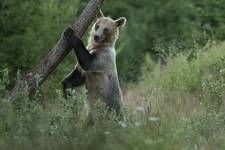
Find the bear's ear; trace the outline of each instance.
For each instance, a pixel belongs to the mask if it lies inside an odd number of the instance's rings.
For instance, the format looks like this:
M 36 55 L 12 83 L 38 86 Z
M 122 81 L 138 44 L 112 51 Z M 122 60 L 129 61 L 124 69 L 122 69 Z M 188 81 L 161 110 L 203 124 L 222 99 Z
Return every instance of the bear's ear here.
M 104 17 L 104 15 L 101 10 L 101 8 L 96 16 L 98 20 L 98 18 L 100 18 Z
M 116 20 L 115 20 L 117 27 L 122 26 L 124 26 L 126 23 L 126 18 L 125 17 L 121 17 L 119 18 Z

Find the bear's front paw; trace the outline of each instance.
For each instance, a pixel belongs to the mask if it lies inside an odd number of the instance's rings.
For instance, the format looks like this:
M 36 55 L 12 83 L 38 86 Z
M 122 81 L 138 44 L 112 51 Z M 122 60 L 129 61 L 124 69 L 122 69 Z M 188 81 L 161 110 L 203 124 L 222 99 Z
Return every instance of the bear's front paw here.
M 73 46 L 71 47 L 76 46 L 77 42 L 78 44 L 80 40 L 74 33 L 74 30 L 70 28 L 66 28 L 64 32 L 64 35 L 69 45 Z
M 73 29 L 72 29 L 68 27 L 68 28 L 65 29 L 64 34 L 65 37 L 68 42 L 70 42 L 72 37 L 73 37 L 74 33 Z

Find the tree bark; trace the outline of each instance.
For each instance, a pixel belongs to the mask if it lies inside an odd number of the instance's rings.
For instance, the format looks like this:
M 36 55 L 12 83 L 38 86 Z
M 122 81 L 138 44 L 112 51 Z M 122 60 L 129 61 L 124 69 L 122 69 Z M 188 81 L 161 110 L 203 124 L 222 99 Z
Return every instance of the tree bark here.
M 71 49 L 68 45 L 63 35 L 62 34 L 60 38 L 58 41 L 55 45 L 48 53 L 40 63 L 30 72 L 26 74 L 22 80 L 17 83 L 17 84 L 11 92 L 11 98 L 14 99 L 19 95 L 24 93 L 24 92 L 28 90 L 30 96 L 34 93 L 36 88 L 42 84 L 47 78 L 56 68 L 61 62 L 65 56 L 69 53 Z M 100 7 L 104 0 L 90 0 L 81 14 L 78 19 L 72 26 L 72 28 L 75 32 L 75 33 L 78 37 L 82 37 L 82 36 L 88 27 L 91 23 L 91 22 L 100 10 Z

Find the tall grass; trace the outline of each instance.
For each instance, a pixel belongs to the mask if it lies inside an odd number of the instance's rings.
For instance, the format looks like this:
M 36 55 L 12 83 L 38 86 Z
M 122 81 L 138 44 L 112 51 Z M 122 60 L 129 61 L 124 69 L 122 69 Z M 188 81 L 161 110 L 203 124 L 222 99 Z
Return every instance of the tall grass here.
M 168 149 L 174 150 L 179 149 L 225 149 L 225 113 L 224 109 L 225 91 L 225 43 L 220 44 L 210 44 L 200 49 L 195 49 L 195 56 L 192 60 L 189 55 L 184 54 L 176 56 L 172 56 L 168 58 L 165 64 L 155 64 L 149 55 L 146 56 L 146 62 L 142 67 L 142 76 L 138 84 L 130 85 L 128 89 L 124 89 L 124 93 L 126 113 L 126 125 L 121 126 L 118 122 L 117 117 L 112 114 L 106 115 L 105 106 L 101 104 L 96 104 L 95 114 L 96 121 L 93 126 L 87 126 L 87 111 L 85 101 L 85 89 L 71 90 L 71 97 L 66 101 L 62 96 L 61 91 L 49 86 L 45 84 L 43 88 L 38 90 L 34 97 L 29 99 L 26 93 L 13 102 L 7 97 L 6 86 L 8 82 L 7 77 L 7 70 L 1 71 L 0 90 L 1 101 L 0 102 L 0 149 L 72 149 L 80 149 L 113 150 L 117 149 L 124 150 Z

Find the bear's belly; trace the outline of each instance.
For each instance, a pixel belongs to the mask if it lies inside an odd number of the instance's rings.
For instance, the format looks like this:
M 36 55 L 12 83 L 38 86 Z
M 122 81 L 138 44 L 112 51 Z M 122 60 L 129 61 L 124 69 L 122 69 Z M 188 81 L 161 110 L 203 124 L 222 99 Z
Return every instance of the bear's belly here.
M 86 84 L 88 100 L 90 103 L 94 103 L 98 100 L 102 100 L 105 101 L 105 100 L 107 97 L 109 90 L 109 80 L 108 76 L 102 73 L 92 72 L 86 72 L 85 74 L 86 80 Z

